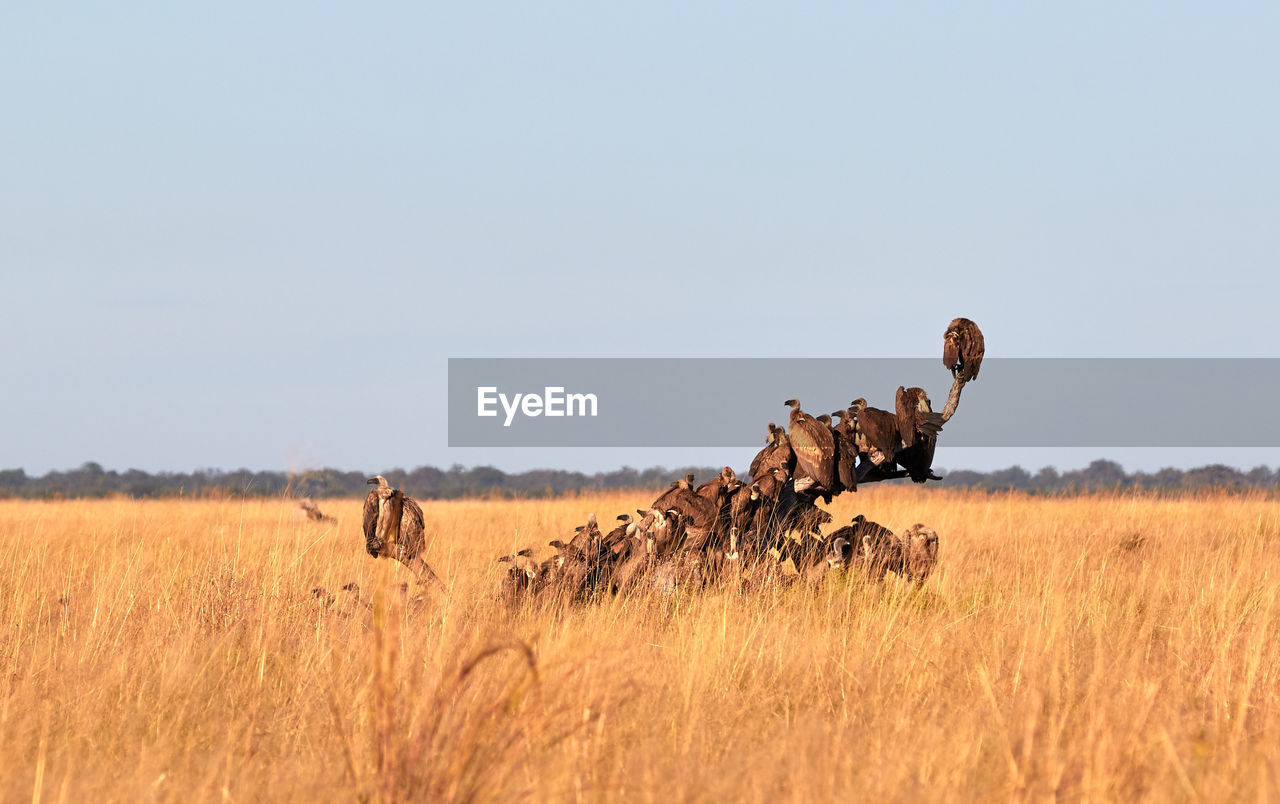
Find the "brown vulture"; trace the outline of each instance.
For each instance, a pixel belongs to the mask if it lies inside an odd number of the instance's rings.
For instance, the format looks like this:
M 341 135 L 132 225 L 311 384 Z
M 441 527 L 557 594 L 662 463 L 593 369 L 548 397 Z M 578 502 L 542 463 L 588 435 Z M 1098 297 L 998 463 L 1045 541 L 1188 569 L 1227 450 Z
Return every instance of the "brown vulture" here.
M 942 428 L 942 414 L 932 412 L 929 398 L 922 388 L 905 388 L 900 386 L 896 395 L 897 420 L 903 447 L 895 456 L 896 462 L 902 465 L 914 482 L 922 483 L 929 479 L 941 479 L 931 473 L 937 437 Z
M 622 549 L 621 547 L 635 531 L 634 520 L 630 514 L 621 514 L 616 519 L 621 523 L 603 537 L 603 545 L 616 555 Z
M 425 549 L 425 524 L 422 511 L 418 503 L 398 489 L 392 489 L 381 475 L 366 480 L 368 484 L 376 485 L 366 497 L 363 512 L 363 530 L 366 541 L 366 550 L 375 558 L 380 556 L 395 558 L 415 573 L 419 583 L 430 582 L 441 589 L 446 588 L 422 556 Z
M 789 479 L 786 469 L 774 468 L 771 472 L 760 477 L 753 485 L 758 491 L 759 496 L 751 528 L 754 542 L 758 544 L 762 541 L 771 538 L 769 534 L 778 524 L 775 520 L 776 506 Z
M 953 320 L 944 332 L 944 363 L 954 376 L 964 382 L 977 378 L 985 349 L 984 338 L 976 323 L 969 319 L 961 317 Z
M 694 490 L 697 495 L 713 501 L 718 504 L 723 502 L 725 496 L 733 491 L 742 484 L 738 480 L 734 471 L 731 467 L 726 466 L 716 478 L 700 485 Z
M 832 429 L 845 434 L 852 438 L 854 434 L 854 428 L 856 417 L 847 410 L 838 410 L 832 412 L 830 415 L 836 423 Z
M 898 428 L 897 416 L 887 411 L 869 407 L 862 397 L 853 401 L 849 410 L 854 416 L 854 442 L 859 452 L 866 455 L 871 465 L 891 468 L 901 440 Z M 859 476 L 863 476 L 866 472 L 860 469 Z
M 908 389 L 900 385 L 895 396 L 898 427 L 899 433 L 904 447 L 911 447 L 918 439 L 936 439 L 942 428 L 942 418 L 940 414 L 932 412 L 930 400 L 923 389 L 916 387 Z
M 684 524 L 684 533 L 691 548 L 700 549 L 705 546 L 717 529 L 720 519 L 720 503 L 699 495 L 693 491 L 682 486 L 666 494 L 663 511 L 674 512 L 678 521 Z M 655 503 L 654 508 L 660 507 Z
M 515 605 L 522 598 L 536 591 L 540 577 L 539 566 L 532 558 L 532 549 L 523 549 L 514 554 L 498 557 L 497 562 L 508 562 L 514 565 L 506 571 L 500 586 L 500 597 L 509 605 Z
M 848 415 L 847 411 L 834 411 L 830 416 L 837 420 L 837 424 L 831 428 L 836 448 L 836 458 L 837 480 L 841 490 L 856 491 L 857 487 L 856 457 L 858 452 L 854 439 L 853 417 Z
M 729 534 L 730 526 L 730 520 L 729 501 L 731 496 L 743 486 L 731 467 L 726 466 L 715 479 L 701 485 L 695 489 L 695 493 L 700 497 L 709 501 L 715 505 L 717 513 L 716 521 L 713 527 L 715 538 L 719 541 Z
M 805 572 L 805 579 L 811 583 L 819 583 L 831 569 L 843 569 L 848 566 L 854 553 L 853 545 L 838 531 L 822 541 L 824 552 L 815 564 L 809 567 Z
M 569 543 L 585 557 L 597 555 L 601 548 L 603 537 L 599 529 L 595 514 L 591 512 L 588 516 L 587 524 L 575 527 L 575 535 Z
M 869 557 L 880 555 L 895 538 L 893 532 L 878 523 L 867 520 L 864 515 L 859 514 L 852 519 L 851 523 L 835 531 L 828 536 L 829 540 L 844 538 L 852 547 L 853 562 L 869 570 Z M 883 577 L 883 571 L 879 571 L 879 577 Z
M 835 486 L 835 441 L 830 427 L 804 413 L 797 399 L 789 399 L 784 404 L 791 408 L 789 440 L 796 459 L 795 479 L 800 480 L 808 476 L 814 482 L 809 488 L 822 495 L 828 503 Z
M 893 572 L 905 577 L 919 585 L 923 583 L 936 565 L 938 553 L 938 536 L 935 531 L 921 524 L 914 525 L 899 535 L 864 519 L 862 526 L 856 529 L 862 533 L 860 543 L 855 542 L 856 562 L 873 578 L 882 579 L 887 572 Z M 855 523 L 863 517 L 856 517 Z
M 938 561 L 939 541 L 936 531 L 918 522 L 906 530 L 901 536 L 904 570 L 903 574 L 918 585 L 923 583 L 931 573 Z
M 738 558 L 738 550 L 741 537 L 751 531 L 756 512 L 761 503 L 761 491 L 759 482 L 753 482 L 750 486 L 742 485 L 731 495 L 729 503 L 729 558 Z
M 644 516 L 637 528 L 637 534 L 645 539 L 645 553 L 652 558 L 658 558 L 668 555 L 682 544 L 684 519 L 673 509 L 663 510 L 653 507 L 646 511 L 636 511 Z M 690 492 L 690 496 L 696 500 L 700 499 Z
M 672 483 L 666 492 L 661 495 L 651 504 L 650 508 L 655 508 L 664 512 L 668 508 L 667 501 L 683 491 L 693 492 L 694 487 L 693 483 L 694 477 L 693 473 L 688 473 L 685 477 Z
M 770 435 L 765 448 L 760 451 L 752 461 L 749 470 L 749 474 L 752 480 L 757 480 L 770 475 L 775 468 L 781 468 L 789 474 L 793 471 L 795 464 L 795 457 L 786 430 L 771 423 L 769 425 Z

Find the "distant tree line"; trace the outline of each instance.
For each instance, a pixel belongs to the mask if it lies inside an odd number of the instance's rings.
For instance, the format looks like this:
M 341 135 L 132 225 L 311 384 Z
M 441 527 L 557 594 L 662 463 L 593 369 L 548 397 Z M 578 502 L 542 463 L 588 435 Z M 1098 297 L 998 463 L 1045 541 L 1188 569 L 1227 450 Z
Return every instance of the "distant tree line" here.
M 204 470 L 187 473 L 148 473 L 140 470 L 114 471 L 92 462 L 70 471 L 53 471 L 38 477 L 27 475 L 23 469 L 0 470 L 0 498 L 70 498 L 121 495 L 136 497 L 174 497 L 280 496 L 287 493 L 318 498 L 364 496 L 368 474 L 327 468 L 298 473 Z M 699 479 L 709 479 L 719 472 L 719 467 L 652 468 L 639 470 L 628 467 L 594 474 L 545 469 L 510 474 L 489 466 L 466 468 L 456 464 L 447 470 L 429 466 L 381 471 L 392 485 L 406 489 L 412 495 L 426 499 L 447 499 L 475 496 L 547 497 L 569 493 L 624 489 L 659 489 L 691 470 Z M 1060 472 L 1050 467 L 1032 473 L 1018 466 L 992 472 L 944 471 L 944 487 L 993 491 L 1014 490 L 1046 494 L 1109 490 L 1183 491 L 1214 488 L 1235 490 L 1280 489 L 1280 471 L 1261 466 L 1245 472 L 1222 464 L 1184 470 L 1168 468 L 1152 473 L 1126 473 L 1118 463 L 1099 459 L 1083 469 Z

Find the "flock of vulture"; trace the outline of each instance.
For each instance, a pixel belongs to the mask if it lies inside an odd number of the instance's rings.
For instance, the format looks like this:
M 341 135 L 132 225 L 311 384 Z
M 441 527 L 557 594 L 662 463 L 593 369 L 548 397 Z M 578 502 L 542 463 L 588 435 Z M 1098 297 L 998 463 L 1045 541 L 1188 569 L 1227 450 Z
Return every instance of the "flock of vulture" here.
M 920 523 L 898 534 L 859 515 L 852 522 L 824 536 L 820 530 L 832 517 L 816 504 L 867 483 L 908 477 L 918 483 L 942 479 L 931 471 L 938 435 L 955 411 L 964 385 L 978 376 L 985 348 L 982 333 L 972 320 L 957 317 L 944 332 L 944 363 L 954 378 L 946 405 L 937 413 L 923 388 L 897 388 L 895 412 L 869 407 L 863 398 L 854 399 L 847 409 L 815 416 L 804 411 L 797 399 L 788 399 L 789 429 L 770 423 L 765 447 L 753 459 L 746 480 L 726 466 L 717 477 L 697 485 L 692 473 L 675 482 L 646 508 L 616 517 L 617 526 L 604 533 L 593 513 L 568 541 L 552 540 L 555 555 L 538 562 L 529 548 L 497 559 L 510 565 L 500 586 L 503 599 L 512 603 L 531 598 L 582 601 L 649 588 L 664 591 L 710 584 L 730 572 L 736 577 L 768 576 L 817 580 L 832 569 L 856 568 L 878 579 L 892 571 L 921 584 L 937 563 L 938 535 Z M 363 528 L 369 555 L 394 558 L 409 567 L 422 583 L 445 588 L 425 560 L 425 521 L 419 504 L 379 476 L 367 481 L 373 486 L 364 505 Z

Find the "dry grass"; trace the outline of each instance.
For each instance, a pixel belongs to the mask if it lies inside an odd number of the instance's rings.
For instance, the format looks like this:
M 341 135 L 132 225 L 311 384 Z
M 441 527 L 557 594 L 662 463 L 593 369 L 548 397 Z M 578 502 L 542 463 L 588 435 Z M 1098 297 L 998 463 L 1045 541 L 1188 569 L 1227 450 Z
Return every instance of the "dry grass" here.
M 413 608 L 390 590 L 404 573 L 363 553 L 357 501 L 329 502 L 336 526 L 292 522 L 279 502 L 0 502 L 0 794 L 5 800 L 290 799 L 540 799 L 739 800 L 1043 798 L 1253 798 L 1280 786 L 1279 503 L 1260 497 L 1198 496 L 1173 501 L 1108 496 L 1048 499 L 899 488 L 869 489 L 837 500 L 835 527 L 860 511 L 896 529 L 923 521 L 941 533 L 940 569 L 920 591 L 892 578 L 881 586 L 832 576 L 821 587 L 620 600 L 566 613 L 502 610 L 493 601 L 500 570 L 493 556 L 563 535 L 594 509 L 603 522 L 646 501 L 633 494 L 523 502 L 475 501 L 426 504 L 433 564 L 453 590 L 447 604 Z M 309 590 L 355 580 L 371 595 L 373 607 L 321 606 Z

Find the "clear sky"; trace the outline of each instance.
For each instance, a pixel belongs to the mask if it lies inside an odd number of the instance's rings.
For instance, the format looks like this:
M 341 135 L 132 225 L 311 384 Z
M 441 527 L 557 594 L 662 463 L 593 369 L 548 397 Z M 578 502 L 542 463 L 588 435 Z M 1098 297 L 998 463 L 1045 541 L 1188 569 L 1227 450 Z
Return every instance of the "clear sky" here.
M 445 369 L 448 356 L 933 356 L 949 318 L 966 314 L 984 326 L 990 356 L 1278 356 L 1280 280 L 1280 5 L 1272 3 L 350 3 L 3 3 L 0 11 L 0 466 L 39 472 L 95 460 L 110 468 L 349 468 L 489 463 L 508 469 L 739 462 L 743 457 L 660 450 L 449 450 L 445 442 Z M 1126 465 L 1280 462 L 1276 450 L 1121 455 Z M 942 465 L 1078 465 L 1097 455 L 942 452 Z

